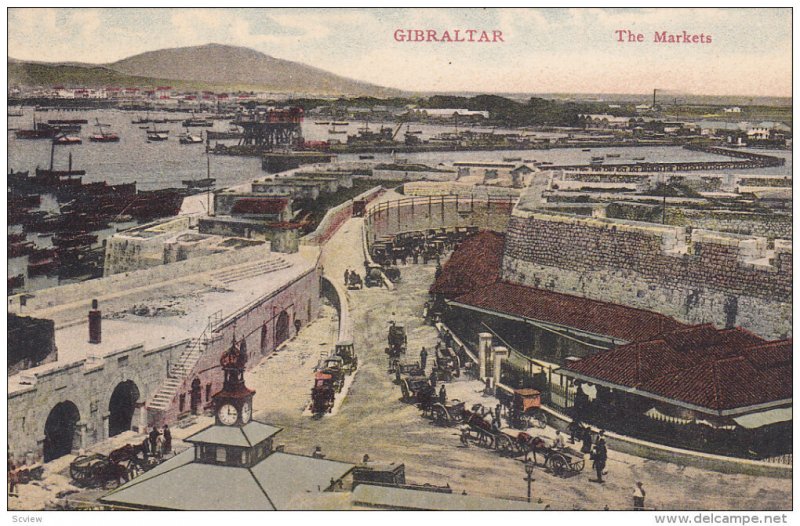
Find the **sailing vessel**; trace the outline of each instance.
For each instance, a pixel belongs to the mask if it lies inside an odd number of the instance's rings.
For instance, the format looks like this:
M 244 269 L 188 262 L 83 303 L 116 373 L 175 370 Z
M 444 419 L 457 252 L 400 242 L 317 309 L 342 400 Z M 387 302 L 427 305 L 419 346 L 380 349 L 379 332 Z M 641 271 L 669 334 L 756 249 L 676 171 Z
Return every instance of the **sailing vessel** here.
M 179 136 L 179 143 L 185 145 L 196 144 L 200 144 L 203 142 L 202 135 L 197 135 L 189 133 L 187 129 L 187 131 Z
M 115 133 L 110 132 L 106 132 L 104 129 L 107 125 L 99 123 L 99 117 L 96 121 L 97 128 L 99 133 L 90 136 L 90 141 L 93 142 L 109 143 L 112 142 L 119 142 L 120 140 L 119 136 Z
M 164 141 L 168 140 L 168 130 L 157 130 L 154 125 L 153 129 L 148 129 L 146 136 L 147 136 L 147 141 L 149 142 Z
M 70 136 L 63 132 L 58 135 L 51 140 L 54 145 L 75 145 L 82 144 L 82 138 L 75 136 Z

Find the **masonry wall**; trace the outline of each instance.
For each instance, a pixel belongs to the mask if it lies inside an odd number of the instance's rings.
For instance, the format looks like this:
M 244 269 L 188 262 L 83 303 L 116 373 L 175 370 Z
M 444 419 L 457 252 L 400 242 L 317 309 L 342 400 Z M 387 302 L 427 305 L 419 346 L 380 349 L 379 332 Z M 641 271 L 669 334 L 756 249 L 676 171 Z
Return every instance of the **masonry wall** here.
M 514 202 L 513 198 L 474 199 L 449 196 L 423 198 L 410 198 L 380 204 L 369 211 L 366 220 L 368 243 L 372 243 L 379 237 L 393 235 L 401 232 L 420 231 L 432 228 L 478 226 L 479 228 L 501 232 L 505 232 Z
M 212 396 L 222 388 L 223 374 L 219 362 L 222 353 L 229 349 L 234 339 L 238 342 L 244 340 L 248 357 L 247 368 L 255 366 L 266 356 L 275 351 L 283 342 L 279 341 L 278 326 L 280 318 L 284 315 L 288 318 L 287 340 L 296 336 L 295 320 L 299 320 L 301 330 L 319 315 L 320 282 L 319 268 L 315 267 L 305 274 L 286 284 L 278 291 L 254 301 L 216 323 L 206 334 L 209 339 L 192 373 L 186 377 L 167 411 L 150 410 L 148 416 L 149 425 L 171 424 L 190 412 L 191 386 L 195 379 L 199 380 L 201 388 L 201 409 L 208 408 L 211 400 L 207 393 Z M 184 407 L 180 403 L 181 395 L 184 395 Z
M 694 231 L 687 245 L 687 234 L 683 228 L 627 222 L 517 211 L 509 222 L 502 272 L 503 277 L 512 282 L 660 312 L 687 323 L 712 323 L 719 327 L 741 326 L 767 338 L 791 338 L 792 253 L 788 243 L 778 241 L 772 265 L 765 262 L 766 240 L 699 231 Z
M 167 362 L 176 360 L 188 342 L 184 340 L 160 348 L 146 349 L 141 345 L 132 346 L 100 358 L 80 360 L 44 372 L 24 374 L 32 384 L 11 388 L 8 395 L 8 422 L 7 433 L 10 454 L 18 461 L 34 462 L 42 459 L 45 434 L 45 425 L 50 412 L 58 403 L 70 401 L 77 407 L 80 417 L 78 424 L 79 438 L 72 444 L 75 450 L 86 447 L 108 437 L 109 404 L 113 391 L 122 382 L 132 379 L 139 391 L 139 407 L 134 414 L 132 426 L 137 429 L 145 424 L 143 404 L 160 386 L 166 377 Z

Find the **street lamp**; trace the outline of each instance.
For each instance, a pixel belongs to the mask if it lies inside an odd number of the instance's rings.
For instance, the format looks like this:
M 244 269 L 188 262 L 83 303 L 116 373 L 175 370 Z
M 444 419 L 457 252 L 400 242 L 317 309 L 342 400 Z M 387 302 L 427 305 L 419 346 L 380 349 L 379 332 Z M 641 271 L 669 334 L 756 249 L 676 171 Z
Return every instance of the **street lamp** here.
M 531 501 L 531 486 L 534 479 L 532 479 L 532 475 L 534 471 L 535 467 L 535 463 L 531 460 L 527 460 L 524 465 L 526 474 L 527 476 L 525 480 L 527 481 L 527 502 L 530 503 Z

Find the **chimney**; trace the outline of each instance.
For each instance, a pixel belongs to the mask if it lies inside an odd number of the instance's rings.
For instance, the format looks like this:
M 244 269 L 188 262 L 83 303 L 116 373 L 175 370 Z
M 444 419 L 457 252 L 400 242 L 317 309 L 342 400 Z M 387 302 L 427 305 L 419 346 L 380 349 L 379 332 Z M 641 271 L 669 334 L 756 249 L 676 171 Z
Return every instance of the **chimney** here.
M 92 299 L 92 310 L 90 310 L 88 315 L 89 327 L 89 343 L 93 344 L 97 344 L 101 343 L 101 311 L 98 310 L 98 303 L 97 299 Z

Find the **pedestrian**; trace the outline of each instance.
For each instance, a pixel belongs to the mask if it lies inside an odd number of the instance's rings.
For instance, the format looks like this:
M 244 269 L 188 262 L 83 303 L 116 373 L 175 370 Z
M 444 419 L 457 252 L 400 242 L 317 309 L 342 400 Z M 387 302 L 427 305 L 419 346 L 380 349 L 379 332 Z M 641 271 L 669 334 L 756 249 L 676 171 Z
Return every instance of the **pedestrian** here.
M 321 446 L 316 446 L 314 452 L 312 453 L 312 457 L 314 458 L 323 459 L 325 456 L 322 452 Z
M 430 380 L 431 386 L 435 388 L 436 386 L 437 377 L 436 376 L 436 372 L 434 368 L 431 373 L 429 378 Z
M 422 370 L 424 371 L 426 367 L 428 353 L 425 347 L 423 347 L 420 353 L 420 362 Z
M 141 447 L 143 455 L 144 460 L 148 460 L 147 459 L 149 455 L 149 438 L 145 437 L 142 443 Z
M 166 424 L 163 427 L 162 435 L 164 440 L 163 445 L 163 455 L 166 456 L 172 451 L 172 441 L 171 432 Z
M 149 435 L 150 447 L 150 452 L 154 455 L 156 455 L 158 451 L 157 446 L 157 442 L 160 434 L 155 425 Z
M 599 438 L 592 456 L 593 466 L 596 472 L 597 476 L 596 482 L 600 483 L 604 483 L 602 476 L 606 465 L 607 457 L 607 450 L 604 438 Z
M 564 448 L 565 447 L 565 443 L 564 438 L 560 431 L 561 430 L 556 430 L 556 434 L 553 445 L 554 448 L 559 450 Z
M 16 492 L 19 481 L 19 473 L 13 461 L 8 463 L 8 481 L 9 485 L 8 488 L 8 492 L 10 496 L 17 496 Z
M 164 447 L 164 438 L 159 432 L 159 434 L 156 440 L 156 444 L 154 449 L 156 454 L 156 456 L 160 461 L 163 457 Z
M 445 384 L 442 384 L 439 391 L 439 402 L 443 405 L 445 405 L 447 400 L 447 395 L 446 391 Z
M 344 284 L 347 286 L 349 283 L 350 273 L 350 269 L 346 269 L 344 273 Z
M 497 423 L 498 427 L 502 427 L 501 417 L 502 405 L 498 403 L 495 408 L 495 420 Z
M 592 435 L 591 428 L 587 427 L 583 429 L 582 443 L 581 452 L 585 455 L 589 455 L 592 450 Z
M 370 458 L 368 454 L 364 454 L 362 459 L 362 463 L 366 464 L 367 463 L 370 461 Z
M 436 264 L 434 279 L 437 280 L 439 279 L 442 273 L 442 269 L 440 264 L 437 261 L 437 266 Z
M 639 511 L 644 511 L 644 506 L 646 493 L 643 487 L 643 483 L 640 481 L 638 481 L 635 486 L 633 492 L 633 509 Z
M 412 254 L 413 262 L 414 264 L 418 264 L 419 262 L 419 253 L 418 249 L 415 249 Z

